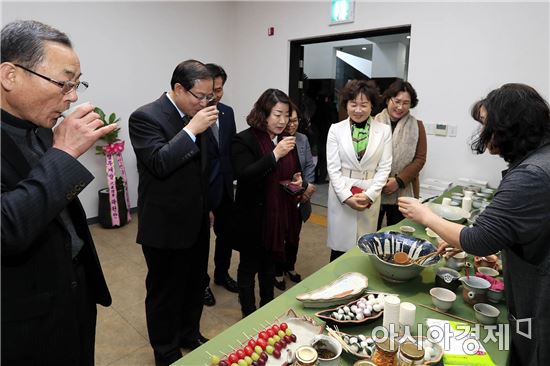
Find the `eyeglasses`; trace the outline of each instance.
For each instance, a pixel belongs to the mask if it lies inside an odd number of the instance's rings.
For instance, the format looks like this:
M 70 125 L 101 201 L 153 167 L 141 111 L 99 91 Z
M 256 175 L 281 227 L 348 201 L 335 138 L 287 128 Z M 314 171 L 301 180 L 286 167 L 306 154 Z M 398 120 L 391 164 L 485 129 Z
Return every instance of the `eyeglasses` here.
M 393 98 L 391 98 L 391 100 L 396 106 L 405 108 L 409 108 L 411 106 L 411 102 L 409 101 L 404 101 Z
M 215 100 L 215 96 L 214 94 L 204 95 L 200 97 L 194 94 L 191 90 L 187 90 L 188 92 L 200 102 L 207 101 L 205 102 L 209 103 Z
M 89 87 L 89 83 L 84 81 L 72 82 L 74 81 L 58 81 L 38 73 L 25 67 L 18 64 L 14 64 L 14 66 L 18 67 L 30 73 L 50 82 L 58 86 L 62 89 L 62 93 L 65 95 L 71 93 L 74 89 L 78 92 L 83 92 Z

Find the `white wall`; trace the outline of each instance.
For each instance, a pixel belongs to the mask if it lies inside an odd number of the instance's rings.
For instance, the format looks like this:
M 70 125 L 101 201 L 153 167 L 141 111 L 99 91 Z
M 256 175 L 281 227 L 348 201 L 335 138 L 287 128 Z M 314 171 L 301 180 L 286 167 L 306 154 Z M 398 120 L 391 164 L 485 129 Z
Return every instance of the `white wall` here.
M 422 175 L 450 180 L 463 176 L 489 180 L 494 185 L 498 183 L 504 164 L 500 158 L 486 155 L 474 156 L 469 150 L 467 142 L 477 126 L 469 116 L 469 108 L 474 101 L 505 82 L 522 82 L 532 85 L 548 99 L 549 93 L 549 3 L 394 3 L 356 2 L 355 23 L 329 26 L 330 0 L 299 2 L 41 2 L 36 3 L 2 2 L 2 23 L 17 19 L 37 19 L 57 27 L 70 35 L 80 56 L 84 76 L 93 86 L 81 97 L 81 101 L 92 101 L 108 112 L 115 111 L 122 117 L 122 138 L 127 139 L 128 147 L 124 154 L 131 185 L 131 201 L 136 204 L 137 176 L 134 156 L 129 144 L 126 122 L 129 115 L 135 108 L 156 98 L 169 88 L 170 75 L 177 63 L 188 58 L 220 63 L 229 74 L 224 101 L 235 108 L 238 130 L 246 127 L 245 118 L 257 97 L 268 87 L 288 90 L 289 40 L 404 25 L 412 25 L 408 78 L 419 94 L 420 104 L 412 113 L 429 124 L 442 121 L 459 126 L 457 138 L 428 137 L 428 160 Z M 97 190 L 106 185 L 101 158 L 89 153 L 80 159 L 97 178 L 80 195 L 89 217 L 97 216 Z M 275 35 L 268 38 L 266 29 L 275 26 Z

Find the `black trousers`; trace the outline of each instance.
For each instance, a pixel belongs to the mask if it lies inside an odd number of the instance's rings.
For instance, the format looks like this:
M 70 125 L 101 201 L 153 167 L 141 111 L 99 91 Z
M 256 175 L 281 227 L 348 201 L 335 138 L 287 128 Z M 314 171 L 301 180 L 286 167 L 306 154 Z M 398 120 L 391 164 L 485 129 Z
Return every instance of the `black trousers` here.
M 382 222 L 385 214 L 386 216 L 387 226 L 395 225 L 396 224 L 404 219 L 404 217 L 399 210 L 397 205 L 387 204 L 383 204 L 385 205 L 381 205 L 379 214 L 378 221 L 377 229 L 380 230 L 382 226 Z
M 73 265 L 75 273 L 75 281 L 72 294 L 73 302 L 76 306 L 77 321 L 79 326 L 80 360 L 79 365 L 86 365 L 93 366 L 95 363 L 94 359 L 95 355 L 95 340 L 96 328 L 97 310 L 95 302 L 91 296 L 86 277 L 84 267 L 77 259 Z
M 232 199 L 224 192 L 220 206 L 213 210 L 214 216 L 214 232 L 216 236 L 215 243 L 215 249 L 214 260 L 215 266 L 214 275 L 214 279 L 219 281 L 224 279 L 228 274 L 232 253 L 232 244 L 230 240 L 231 229 L 231 216 L 234 212 Z
M 299 245 L 299 236 L 298 238 L 298 243 L 291 243 L 287 242 L 285 245 L 285 262 L 283 263 L 276 262 L 275 266 L 276 276 L 282 276 L 285 271 L 295 271 L 295 265 L 297 260 L 297 256 Z M 301 232 L 302 222 L 301 217 L 298 217 L 299 221 L 298 232 Z
M 251 247 L 243 248 L 240 253 L 240 261 L 238 269 L 237 279 L 239 290 L 239 298 L 243 315 L 248 315 L 256 310 L 255 287 L 255 277 L 258 273 L 260 300 L 260 306 L 265 305 L 274 298 L 274 286 L 275 266 L 273 261 L 271 252 L 266 250 L 262 247 Z
M 180 343 L 196 339 L 200 333 L 200 320 L 203 308 L 204 286 L 208 262 L 209 242 L 209 222 L 205 218 L 198 240 L 192 247 L 183 249 L 162 249 L 144 246 L 142 248 L 148 269 L 146 280 L 147 293 L 145 303 L 147 325 L 150 343 L 153 349 L 157 365 L 167 365 L 181 358 Z

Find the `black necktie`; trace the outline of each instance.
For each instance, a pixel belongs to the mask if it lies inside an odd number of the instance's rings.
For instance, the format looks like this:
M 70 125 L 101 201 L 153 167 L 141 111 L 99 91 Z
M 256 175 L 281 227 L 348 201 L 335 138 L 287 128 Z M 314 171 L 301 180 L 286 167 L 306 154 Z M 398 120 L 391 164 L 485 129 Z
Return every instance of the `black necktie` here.
M 188 115 L 184 115 L 182 118 L 183 123 L 184 127 L 189 123 L 191 119 Z
M 218 145 L 219 145 L 219 128 L 216 122 L 210 126 L 210 127 Z

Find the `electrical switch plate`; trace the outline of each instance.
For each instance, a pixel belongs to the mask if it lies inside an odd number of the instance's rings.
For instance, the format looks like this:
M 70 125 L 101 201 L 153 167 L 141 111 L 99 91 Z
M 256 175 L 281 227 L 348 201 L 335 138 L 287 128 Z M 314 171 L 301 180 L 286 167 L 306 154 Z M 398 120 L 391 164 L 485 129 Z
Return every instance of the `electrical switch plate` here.
M 440 136 L 447 136 L 447 125 L 445 124 L 436 124 L 435 127 L 435 135 Z
M 457 126 L 455 125 L 448 125 L 448 136 L 451 137 L 456 137 L 457 133 Z

